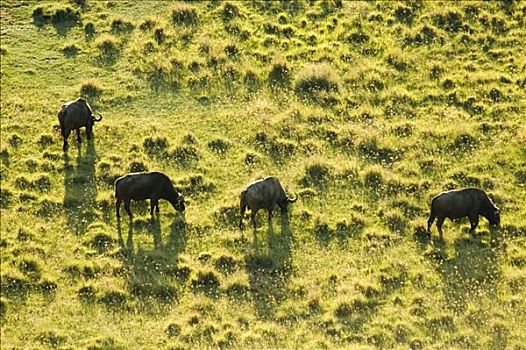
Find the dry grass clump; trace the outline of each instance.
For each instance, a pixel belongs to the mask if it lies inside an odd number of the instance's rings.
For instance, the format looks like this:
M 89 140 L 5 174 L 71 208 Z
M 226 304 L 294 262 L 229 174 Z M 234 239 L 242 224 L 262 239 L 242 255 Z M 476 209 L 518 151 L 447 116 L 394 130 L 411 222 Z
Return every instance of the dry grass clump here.
M 184 25 L 184 26 L 197 24 L 198 20 L 198 16 L 197 12 L 193 6 L 180 2 L 171 9 L 172 19 L 173 23 L 177 25 Z
M 334 92 L 339 90 L 340 83 L 336 71 L 330 66 L 326 64 L 308 64 L 297 73 L 294 82 L 294 89 L 298 95 L 306 97 L 315 97 L 316 93 L 321 91 L 328 92 Z
M 79 95 L 82 97 L 90 98 L 94 98 L 98 97 L 102 94 L 103 90 L 102 88 L 97 81 L 93 80 L 82 81 L 79 91 Z

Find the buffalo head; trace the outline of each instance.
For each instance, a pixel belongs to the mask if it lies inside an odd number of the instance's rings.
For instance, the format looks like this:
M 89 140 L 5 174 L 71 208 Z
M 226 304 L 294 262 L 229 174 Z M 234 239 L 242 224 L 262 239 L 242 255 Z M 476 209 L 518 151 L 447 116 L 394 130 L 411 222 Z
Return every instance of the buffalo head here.
M 488 215 L 486 217 L 491 225 L 498 226 L 500 225 L 500 209 L 496 207 L 491 211 L 490 211 Z
M 171 201 L 170 201 L 175 210 L 181 213 L 185 211 L 185 206 L 184 197 L 181 195 L 179 195 L 175 200 Z

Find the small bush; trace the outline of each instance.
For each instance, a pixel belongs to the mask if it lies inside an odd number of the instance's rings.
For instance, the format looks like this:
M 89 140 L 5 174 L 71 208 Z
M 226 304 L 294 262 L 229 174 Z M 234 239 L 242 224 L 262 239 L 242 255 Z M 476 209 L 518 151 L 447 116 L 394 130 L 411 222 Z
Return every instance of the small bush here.
M 256 165 L 261 162 L 261 159 L 259 155 L 251 152 L 248 152 L 243 159 L 245 166 L 250 167 L 252 167 Z
M 67 44 L 63 47 L 62 52 L 67 56 L 73 56 L 77 55 L 80 50 L 80 48 L 74 44 Z
M 84 27 L 84 32 L 86 36 L 90 38 L 94 36 L 96 32 L 95 26 L 94 23 L 90 22 L 87 22 Z
M 0 319 L 4 318 L 6 316 L 8 309 L 8 304 L 7 300 L 2 297 L 1 299 L 0 297 Z
M 364 184 L 367 188 L 372 189 L 378 189 L 378 188 L 383 186 L 384 185 L 384 181 L 382 173 L 379 170 L 373 169 L 370 170 L 365 173 L 364 178 Z
M 79 11 L 75 10 L 69 5 L 63 6 L 58 5 L 56 6 L 39 6 L 34 9 L 32 13 L 33 21 L 36 25 L 43 26 L 41 25 L 52 23 L 56 25 L 64 23 L 75 23 L 80 21 L 81 16 Z
M 234 298 L 242 299 L 246 298 L 246 297 L 250 291 L 250 287 L 246 283 L 238 282 L 233 282 L 225 288 L 225 292 L 229 297 Z
M 177 324 L 173 323 L 172 323 L 168 325 L 165 331 L 165 332 L 169 338 L 173 338 L 178 337 L 181 333 L 181 326 Z
M 173 7 L 171 11 L 172 17 L 172 21 L 177 25 L 195 25 L 198 21 L 198 15 L 196 11 L 192 6 L 182 3 L 177 3 L 177 5 Z
M 207 272 L 201 271 L 191 280 L 192 287 L 196 290 L 210 294 L 216 294 L 218 289 L 220 286 L 220 281 L 218 276 L 214 272 L 210 271 Z
M 128 165 L 129 172 L 144 172 L 148 171 L 148 166 L 141 160 L 132 160 Z
M 35 339 L 37 341 L 44 345 L 50 346 L 50 347 L 54 348 L 58 348 L 62 346 L 66 341 L 68 337 L 60 335 L 53 331 L 47 331 L 39 334 Z
M 86 81 L 82 82 L 79 91 L 79 96 L 91 99 L 98 97 L 102 94 L 103 90 L 99 85 L 97 81 L 91 80 Z
M 289 66 L 287 61 L 282 59 L 278 59 L 272 63 L 272 67 L 269 73 L 268 78 L 269 82 L 273 84 L 280 84 L 287 83 L 290 79 L 290 74 L 291 70 Z
M 339 87 L 339 81 L 336 72 L 329 66 L 325 64 L 312 64 L 304 67 L 296 76 L 294 84 L 295 90 L 299 95 L 311 95 L 319 91 L 324 91 L 329 92 L 334 91 L 338 91 Z
M 38 142 L 41 147 L 44 148 L 54 143 L 54 139 L 52 135 L 48 134 L 45 134 L 41 135 L 39 140 Z
M 119 34 L 128 32 L 133 31 L 134 27 L 133 23 L 125 19 L 121 18 L 115 18 L 111 23 L 111 29 L 113 33 Z
M 140 29 L 143 31 L 147 31 L 153 29 L 156 25 L 157 24 L 156 20 L 151 18 L 147 18 L 139 25 L 139 29 Z
M 163 155 L 166 150 L 168 146 L 168 142 L 166 138 L 167 137 L 147 137 L 143 142 L 143 146 L 147 154 L 151 156 L 156 155 Z
M 227 256 L 223 255 L 218 258 L 214 261 L 214 265 L 217 269 L 226 274 L 229 274 L 234 272 L 237 266 L 237 262 L 235 258 L 231 256 Z
M 15 148 L 19 147 L 22 143 L 23 142 L 22 138 L 18 135 L 16 134 L 12 134 L 8 141 L 11 146 L 11 147 Z
M 4 208 L 8 208 L 12 201 L 13 195 L 12 191 L 11 191 L 8 189 L 4 188 L 4 186 L 3 185 L 1 189 L 0 187 L 0 207 L 6 209 Z
M 190 166 L 199 161 L 200 157 L 200 154 L 198 150 L 195 146 L 187 145 L 179 146 L 174 149 L 169 153 L 169 157 L 175 160 L 180 166 L 185 167 Z
M 461 31 L 464 27 L 462 19 L 462 14 L 456 11 L 449 11 L 446 13 L 437 13 L 432 15 L 432 19 L 435 25 L 440 28 L 446 31 L 451 32 L 457 32 Z
M 236 3 L 228 2 L 224 2 L 221 10 L 221 14 L 224 21 L 229 21 L 237 17 L 239 17 L 240 13 L 240 11 Z
M 128 296 L 125 292 L 116 290 L 111 290 L 113 291 L 108 291 L 104 293 L 98 298 L 98 302 L 104 304 L 108 307 L 119 307 L 117 308 L 123 307 L 126 303 Z
M 222 139 L 216 139 L 211 141 L 207 144 L 207 145 L 211 150 L 215 152 L 220 154 L 224 154 L 230 147 L 230 143 L 229 142 Z
M 95 45 L 100 51 L 102 56 L 107 58 L 115 56 L 118 51 L 118 42 L 115 38 L 115 37 L 109 35 L 105 35 L 100 37 L 96 40 Z
M 408 7 L 404 6 L 398 6 L 395 11 L 395 18 L 400 22 L 409 25 L 411 25 L 413 21 L 414 17 L 414 15 L 412 9 Z
M 166 283 L 162 283 L 149 281 L 132 281 L 130 284 L 131 293 L 135 296 L 145 299 L 154 299 L 161 302 L 172 302 L 177 300 L 177 292 L 176 288 Z
M 305 167 L 305 176 L 300 180 L 300 184 L 304 187 L 308 187 L 312 186 L 319 187 L 324 187 L 327 183 L 329 179 L 330 181 L 332 171 L 330 167 L 326 164 L 320 162 L 316 162 Z

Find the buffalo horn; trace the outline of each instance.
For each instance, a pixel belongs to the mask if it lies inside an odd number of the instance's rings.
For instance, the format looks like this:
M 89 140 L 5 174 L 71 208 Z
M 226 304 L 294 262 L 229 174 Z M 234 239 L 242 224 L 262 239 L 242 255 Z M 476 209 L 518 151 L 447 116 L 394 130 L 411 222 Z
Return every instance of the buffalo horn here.
M 98 113 L 100 117 L 98 119 L 96 118 L 92 115 L 92 117 L 93 121 L 98 122 L 102 120 L 102 115 L 99 113 Z
M 296 194 L 294 198 L 288 198 L 289 203 L 293 203 L 297 201 L 298 197 Z

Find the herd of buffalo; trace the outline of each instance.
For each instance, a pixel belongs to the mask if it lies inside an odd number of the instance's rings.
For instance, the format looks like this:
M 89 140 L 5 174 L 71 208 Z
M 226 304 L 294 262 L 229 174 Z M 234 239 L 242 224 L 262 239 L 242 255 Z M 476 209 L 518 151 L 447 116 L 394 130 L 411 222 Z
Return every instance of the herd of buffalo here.
M 500 225 L 500 209 L 496 207 L 489 197 L 484 191 L 474 188 L 461 189 L 443 192 L 434 197 L 431 202 L 430 216 L 427 222 L 427 229 L 429 233 L 435 218 L 438 231 L 442 236 L 442 225 L 446 218 L 455 219 L 469 217 L 472 233 L 479 223 L 479 216 L 485 217 L 491 225 Z M 141 173 L 130 173 L 115 180 L 116 214 L 120 218 L 120 206 L 124 201 L 124 207 L 131 220 L 132 216 L 130 208 L 131 200 L 143 200 L 150 199 L 150 212 L 153 216 L 154 207 L 159 212 L 158 199 L 163 199 L 169 201 L 176 211 L 183 212 L 185 209 L 184 198 L 174 187 L 171 181 L 166 175 L 159 172 L 145 172 Z M 287 213 L 288 205 L 298 199 L 288 197 L 277 177 L 268 177 L 251 183 L 240 194 L 240 218 L 239 227 L 242 228 L 242 221 L 247 207 L 251 212 L 252 225 L 256 228 L 255 216 L 259 209 L 267 209 L 269 222 L 272 218 L 272 211 L 277 204 L 280 208 L 282 214 Z M 63 142 L 63 150 L 66 151 L 68 146 L 67 140 L 72 130 L 76 130 L 78 143 L 80 140 L 80 128 L 85 126 L 88 140 L 92 137 L 94 123 L 103 119 L 100 113 L 98 119 L 94 116 L 91 108 L 85 99 L 80 98 L 76 100 L 65 103 L 61 108 L 58 115 Z

